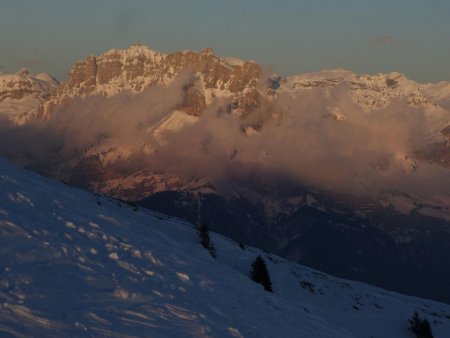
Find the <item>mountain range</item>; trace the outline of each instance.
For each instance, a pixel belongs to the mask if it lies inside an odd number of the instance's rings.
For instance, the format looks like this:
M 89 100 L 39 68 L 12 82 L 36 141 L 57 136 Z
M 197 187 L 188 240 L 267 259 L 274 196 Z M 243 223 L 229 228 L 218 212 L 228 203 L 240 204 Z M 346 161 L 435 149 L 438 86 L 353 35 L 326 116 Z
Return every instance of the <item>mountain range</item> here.
M 25 70 L 13 75 L 0 74 L 0 111 L 2 119 L 0 153 L 19 165 L 79 187 L 129 201 L 197 223 L 206 223 L 214 230 L 244 243 L 260 247 L 296 261 L 342 277 L 370 282 L 386 288 L 450 303 L 448 264 L 450 260 L 450 170 L 450 83 L 420 84 L 399 73 L 364 75 L 341 69 L 285 77 L 275 74 L 254 62 L 218 56 L 209 48 L 198 52 L 186 51 L 164 54 L 138 44 L 122 50 L 111 50 L 99 56 L 90 56 L 74 65 L 67 81 L 60 84 L 50 76 L 42 74 L 34 76 Z

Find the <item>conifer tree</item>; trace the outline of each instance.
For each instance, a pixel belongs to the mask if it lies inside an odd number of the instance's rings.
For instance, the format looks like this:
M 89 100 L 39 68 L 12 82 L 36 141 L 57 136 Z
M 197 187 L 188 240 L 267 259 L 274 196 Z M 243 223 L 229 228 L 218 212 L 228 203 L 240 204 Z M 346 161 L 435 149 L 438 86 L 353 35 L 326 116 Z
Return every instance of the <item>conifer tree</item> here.
M 250 275 L 252 280 L 262 285 L 266 291 L 273 292 L 272 285 L 266 264 L 261 255 L 258 255 L 252 264 L 251 267 Z
M 200 242 L 204 248 L 209 249 L 210 243 L 209 231 L 208 227 L 204 224 L 199 224 L 197 228 L 200 239 Z
M 415 334 L 417 338 L 433 338 L 431 327 L 427 319 L 421 319 L 416 311 L 413 315 L 412 317 L 409 321 L 410 325 L 410 331 L 411 331 Z
M 209 231 L 208 227 L 204 224 L 199 224 L 197 227 L 201 245 L 208 250 L 212 257 L 215 258 L 217 257 L 217 253 L 215 248 L 209 237 Z

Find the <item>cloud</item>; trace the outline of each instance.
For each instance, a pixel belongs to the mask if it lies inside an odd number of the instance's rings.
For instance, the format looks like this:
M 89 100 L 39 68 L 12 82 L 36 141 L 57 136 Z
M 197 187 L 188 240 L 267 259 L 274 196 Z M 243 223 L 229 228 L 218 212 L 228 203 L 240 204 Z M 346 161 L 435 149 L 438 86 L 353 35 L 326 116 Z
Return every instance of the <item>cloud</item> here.
M 351 91 L 345 86 L 330 88 L 316 88 L 296 94 L 281 93 L 243 119 L 236 114 L 225 113 L 231 102 L 227 99 L 218 99 L 203 112 L 198 121 L 175 132 L 169 130 L 158 138 L 153 132 L 154 127 L 165 121 L 182 101 L 186 86 L 194 80 L 191 73 L 183 73 L 167 88 L 154 86 L 139 94 L 123 93 L 112 98 L 94 97 L 79 100 L 57 111 L 49 120 L 18 126 L 0 123 L 0 153 L 22 163 L 42 162 L 51 169 L 67 167 L 75 159 L 89 154 L 107 156 L 112 146 L 123 148 L 122 158 L 116 166 L 108 168 L 130 174 L 143 170 L 159 173 L 163 172 L 186 179 L 205 177 L 217 187 L 226 190 L 235 185 L 258 178 L 265 184 L 287 180 L 296 185 L 338 193 L 375 194 L 396 190 L 418 195 L 432 196 L 439 194 L 447 196 L 450 183 L 449 171 L 423 162 L 417 170 L 411 156 L 412 152 L 422 145 L 428 129 L 425 111 L 394 100 L 389 106 L 369 114 L 361 112 L 361 108 L 354 103 Z M 332 117 L 337 113 L 344 115 L 346 119 L 341 121 Z
M 212 109 L 205 113 L 198 123 L 178 133 L 167 136 L 166 142 L 150 162 L 155 170 L 167 170 L 192 177 L 208 176 L 221 182 L 242 181 L 256 174 L 262 177 L 288 177 L 298 184 L 324 190 L 343 193 L 372 193 L 393 189 L 418 193 L 430 183 L 436 190 L 442 190 L 441 181 L 436 177 L 436 185 L 431 184 L 433 180 L 421 171 L 422 179 L 415 181 L 420 176 L 413 172 L 414 162 L 408 157 L 421 143 L 426 132 L 424 112 L 411 110 L 403 103 L 395 103 L 373 114 L 363 114 L 353 100 L 347 88 L 338 88 L 334 90 L 313 89 L 294 97 L 282 94 L 274 101 L 270 113 L 277 118 L 267 118 L 267 111 L 254 112 L 253 120 L 260 124 L 258 119 L 264 120 L 262 128 L 251 137 L 241 131 L 245 122 L 232 115 L 217 115 Z M 345 121 L 338 121 L 331 116 L 337 109 L 347 116 Z M 450 177 L 447 173 L 444 181 L 450 183 Z
M 5 120 L 0 122 L 0 154 L 13 159 L 19 157 L 27 162 L 34 161 L 40 162 L 44 159 L 51 165 L 57 165 L 78 155 L 108 139 L 114 139 L 137 149 L 147 142 L 152 142 L 152 137 L 148 134 L 146 126 L 154 124 L 174 109 L 181 102 L 184 85 L 192 80 L 192 74 L 186 72 L 180 74 L 168 88 L 152 87 L 138 94 L 124 92 L 111 98 L 107 98 L 100 96 L 93 96 L 83 99 L 75 100 L 63 108 L 55 111 L 48 121 L 34 120 L 22 126 L 13 125 Z
M 401 43 L 395 37 L 386 35 L 382 35 L 384 36 L 379 36 L 374 38 L 371 40 L 372 44 L 379 46 L 384 46 L 397 47 L 401 46 Z

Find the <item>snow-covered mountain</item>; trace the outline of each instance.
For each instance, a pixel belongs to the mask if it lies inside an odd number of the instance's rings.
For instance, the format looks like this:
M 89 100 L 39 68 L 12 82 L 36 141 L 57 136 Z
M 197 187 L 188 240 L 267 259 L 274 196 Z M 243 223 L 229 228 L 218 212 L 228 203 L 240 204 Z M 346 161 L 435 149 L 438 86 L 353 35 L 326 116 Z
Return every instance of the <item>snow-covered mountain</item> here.
M 129 337 L 153 336 L 158 337 L 355 337 L 412 338 L 408 321 L 416 310 L 422 319 L 429 319 L 435 338 L 446 338 L 450 329 L 450 306 L 441 303 L 405 296 L 367 285 L 334 277 L 251 247 L 246 247 L 212 232 L 211 239 L 218 255 L 216 260 L 200 245 L 198 235 L 192 224 L 106 197 L 92 194 L 14 167 L 0 159 L 0 332 L 2 337 L 96 337 L 100 336 Z M 258 254 L 266 261 L 274 292 L 268 292 L 248 278 L 251 264 Z
M 410 154 L 400 154 L 420 161 L 431 162 L 448 167 L 450 163 L 450 151 L 447 144 L 447 131 L 450 126 L 450 111 L 446 102 L 450 100 L 450 88 L 446 82 L 435 84 L 420 84 L 397 72 L 386 74 L 360 74 L 340 69 L 291 76 L 284 78 L 266 71 L 255 62 L 215 55 L 210 47 L 199 52 L 183 51 L 167 54 L 136 44 L 124 50 L 112 49 L 96 57 L 90 56 L 74 65 L 67 81 L 50 93 L 46 90 L 34 104 L 39 119 L 49 119 L 57 110 L 80 109 L 75 107 L 85 99 L 91 97 L 114 98 L 124 94 L 131 95 L 127 100 L 135 100 L 134 95 L 145 93 L 149 95 L 172 96 L 173 105 L 165 108 L 165 112 L 157 118 L 145 121 L 145 126 L 152 134 L 160 139 L 167 133 L 171 134 L 197 122 L 199 116 L 213 109 L 221 114 L 237 116 L 241 119 L 244 132 L 250 136 L 267 124 L 285 118 L 285 109 L 292 109 L 285 101 L 288 96 L 292 102 L 305 100 L 306 92 L 322 93 L 313 95 L 312 109 L 341 122 L 352 124 L 358 116 L 352 118 L 352 111 L 367 115 L 388 111 L 394 114 L 403 113 L 416 117 L 418 110 L 421 114 L 426 136 Z M 116 139 L 117 143 L 108 140 L 103 144 L 94 144 L 92 149 L 86 149 L 85 158 L 95 154 L 109 153 L 107 162 L 100 161 L 102 166 L 111 166 L 111 159 L 123 158 L 123 151 L 130 154 L 142 149 L 143 143 L 125 150 L 123 144 L 128 140 Z M 153 94 L 147 91 L 152 88 L 164 88 L 163 92 Z M 18 112 L 23 108 L 14 101 L 15 108 Z
M 68 80 L 52 92 L 58 85 L 57 81 L 44 73 L 33 78 L 26 69 L 12 75 L 2 75 L 2 86 L 3 96 L 19 99 L 26 94 L 39 92 L 40 100 L 29 104 L 39 111 L 38 118 L 48 118 L 58 107 L 65 106 L 78 99 L 97 95 L 105 97 L 111 97 L 126 91 L 134 93 L 138 93 L 155 86 L 168 87 L 179 75 L 188 74 L 183 79 L 184 98 L 179 105 L 180 110 L 192 115 L 199 115 L 218 98 L 228 98 L 230 103 L 228 110 L 238 112 L 245 117 L 254 110 L 268 104 L 273 96 L 281 92 L 289 92 L 293 95 L 316 88 L 333 88 L 338 87 L 350 89 L 355 103 L 366 113 L 386 107 L 393 102 L 400 101 L 412 106 L 430 110 L 430 118 L 441 127 L 449 122 L 448 106 L 446 102 L 450 100 L 450 85 L 446 82 L 423 84 L 418 83 L 397 72 L 385 74 L 357 74 L 349 70 L 337 69 L 290 76 L 284 78 L 266 71 L 254 61 L 246 61 L 230 57 L 221 57 L 214 54 L 210 47 L 198 52 L 188 50 L 166 54 L 136 43 L 127 49 L 112 49 L 98 56 L 91 56 L 76 63 L 71 70 Z M 17 111 L 25 112 L 21 107 L 16 107 Z M 337 113 L 341 119 L 346 117 Z
M 435 83 L 421 84 L 421 90 L 429 97 L 435 102 L 447 109 L 450 108 L 450 83 L 447 81 L 440 81 L 442 82 Z
M 385 74 L 363 75 L 357 74 L 351 71 L 342 69 L 336 69 L 332 70 L 326 70 L 318 72 L 287 77 L 284 81 L 285 86 L 292 90 L 310 90 L 317 87 L 327 88 L 325 87 L 345 86 L 351 89 L 355 94 L 355 102 L 364 107 L 367 113 L 375 109 L 384 107 L 396 98 L 404 101 L 411 105 L 426 105 L 430 107 L 437 107 L 432 98 L 428 98 L 423 90 L 423 86 L 418 83 L 407 78 L 403 74 L 396 72 Z
M 127 200 L 138 201 L 150 207 L 188 219 L 192 222 L 205 221 L 216 231 L 343 277 L 366 281 L 403 292 L 450 302 L 448 282 L 450 202 L 448 187 L 450 183 L 450 112 L 445 102 L 450 95 L 447 84 L 418 84 L 399 73 L 363 75 L 343 70 L 331 70 L 282 78 L 265 70 L 255 62 L 217 56 L 210 48 L 200 52 L 186 51 L 164 54 L 139 45 L 122 50 L 111 50 L 99 56 L 92 56 L 75 64 L 68 79 L 43 100 L 35 100 L 33 108 L 39 123 L 25 123 L 21 126 L 0 125 L 0 154 L 46 175 L 92 191 Z M 336 251 L 342 255 L 342 264 L 336 265 L 333 260 Z M 402 280 L 405 275 L 414 276 L 414 283 L 407 284 Z M 318 242 L 326 253 L 320 260 L 317 254 Z M 427 272 L 435 274 L 433 281 L 427 281 Z M 379 263 L 383 269 L 373 269 Z
M 351 71 L 342 69 L 336 69 L 292 76 L 283 79 L 281 89 L 295 95 L 304 91 L 320 88 L 330 89 L 335 88 L 344 88 L 350 90 L 352 101 L 360 108 L 362 113 L 368 114 L 377 112 L 399 102 L 406 104 L 402 109 L 409 109 L 413 112 L 415 107 L 422 109 L 425 113 L 428 128 L 433 140 L 442 140 L 441 132 L 450 122 L 449 106 L 444 102 L 450 99 L 450 87 L 444 83 L 434 84 L 421 84 L 409 79 L 405 75 L 398 72 L 374 74 L 357 74 Z M 339 121 L 347 118 L 338 105 L 330 114 Z
M 110 97 L 125 91 L 137 93 L 154 86 L 160 86 L 167 87 L 178 76 L 184 73 L 185 77 L 183 86 L 184 96 L 178 107 L 188 114 L 198 115 L 216 98 L 224 97 L 232 99 L 235 104 L 235 109 L 248 110 L 260 94 L 255 87 L 264 70 L 255 62 L 216 56 L 211 48 L 206 48 L 200 52 L 188 51 L 181 51 L 170 54 L 162 53 L 136 43 L 129 48 L 122 50 L 112 49 L 97 57 L 89 56 L 86 60 L 80 61 L 73 66 L 68 81 L 62 84 L 50 99 L 42 104 L 42 118 L 48 118 L 57 107 L 69 104 L 71 100 L 94 95 Z
M 22 69 L 14 74 L 0 74 L 0 116 L 8 118 L 11 121 L 18 124 L 22 124 L 29 120 L 38 116 L 39 106 L 45 101 L 49 99 L 53 90 L 59 86 L 59 82 L 47 74 L 43 73 L 37 75 L 33 75 L 26 69 Z
M 185 132 L 185 128 L 197 124 L 200 115 L 210 112 L 241 118 L 241 128 L 248 137 L 256 134 L 265 125 L 286 119 L 287 111 L 300 102 L 312 101 L 310 105 L 315 114 L 326 116 L 351 125 L 363 115 L 372 115 L 384 110 L 391 110 L 393 115 L 410 113 L 415 119 L 418 111 L 423 115 L 426 137 L 424 142 L 416 144 L 412 152 L 396 154 L 396 158 L 407 157 L 404 166 L 411 170 L 418 165 L 413 158 L 446 166 L 450 165 L 450 154 L 447 143 L 450 113 L 442 103 L 450 96 L 445 83 L 422 85 L 407 78 L 399 73 L 364 75 L 341 69 L 292 76 L 284 78 L 265 72 L 263 68 L 254 62 L 227 57 L 218 57 L 209 47 L 201 52 L 183 51 L 167 54 L 137 44 L 122 50 L 112 49 L 97 57 L 91 56 L 75 64 L 70 73 L 69 79 L 53 91 L 41 91 L 38 99 L 26 100 L 27 109 L 23 109 L 18 100 L 13 101 L 14 116 L 36 117 L 48 120 L 58 109 L 62 112 L 69 110 L 76 116 L 78 110 L 91 108 L 84 118 L 95 119 L 106 103 L 93 100 L 82 103 L 89 98 L 116 98 L 123 111 L 119 116 L 136 109 L 146 116 L 135 123 L 145 127 L 149 134 L 161 141 L 165 136 Z M 118 175 L 113 172 L 114 163 L 138 152 L 151 153 L 158 150 L 159 146 L 150 145 L 148 140 L 130 142 L 131 135 L 120 137 L 104 136 L 83 148 L 62 170 L 53 169 L 61 179 L 70 180 L 71 173 L 82 167 L 92 167 L 92 162 L 99 162 L 93 165 L 108 173 L 104 175 L 87 174 L 84 185 L 102 187 L 101 192 L 134 199 L 144 197 L 151 192 L 156 192 L 155 185 L 133 192 L 128 185 L 123 190 L 116 184 L 118 179 L 125 178 L 123 174 Z M 164 108 L 159 108 L 161 102 L 147 102 L 141 98 L 148 96 L 172 97 L 171 105 L 166 102 Z M 126 178 L 142 176 L 142 168 L 137 168 Z M 145 174 L 148 182 L 159 181 L 158 177 L 154 178 L 155 173 Z M 156 106 L 157 114 L 152 113 L 152 106 L 143 110 L 143 105 Z M 103 119 L 118 120 L 118 116 L 111 114 Z M 161 88 L 161 92 L 150 92 L 151 88 Z M 308 92 L 314 92 L 312 99 L 307 97 Z M 66 124 L 74 118 L 66 116 Z M 134 104 L 139 96 L 141 104 Z M 112 184 L 104 184 L 107 179 Z M 23 122 L 25 118 L 15 119 Z

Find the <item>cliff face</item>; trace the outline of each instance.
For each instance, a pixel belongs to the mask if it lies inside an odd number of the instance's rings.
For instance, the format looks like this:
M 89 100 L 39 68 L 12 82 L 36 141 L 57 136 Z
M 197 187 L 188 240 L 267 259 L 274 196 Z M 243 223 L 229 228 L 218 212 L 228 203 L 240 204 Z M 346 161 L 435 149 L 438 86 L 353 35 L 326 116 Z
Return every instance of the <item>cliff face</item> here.
M 68 104 L 72 99 L 93 95 L 112 96 L 126 90 L 138 93 L 154 85 L 167 86 L 179 75 L 183 72 L 189 72 L 193 74 L 191 82 L 184 87 L 184 98 L 179 108 L 189 114 L 198 116 L 216 96 L 227 97 L 236 102 L 236 109 L 241 106 L 240 102 L 246 101 L 246 90 L 254 89 L 262 73 L 262 68 L 254 62 L 223 58 L 214 55 L 212 49 L 208 48 L 200 52 L 186 51 L 181 51 L 170 54 L 164 54 L 140 45 L 133 45 L 127 50 L 111 50 L 97 57 L 90 56 L 86 59 L 75 64 L 72 69 L 68 80 L 56 90 L 52 97 L 40 106 L 40 118 L 48 118 L 57 106 Z M 249 104 L 244 104 L 245 109 L 249 109 Z M 249 92 L 254 96 L 254 91 Z

